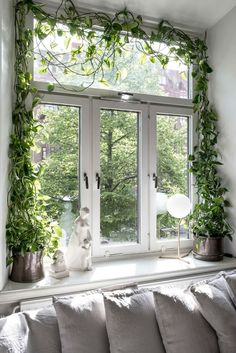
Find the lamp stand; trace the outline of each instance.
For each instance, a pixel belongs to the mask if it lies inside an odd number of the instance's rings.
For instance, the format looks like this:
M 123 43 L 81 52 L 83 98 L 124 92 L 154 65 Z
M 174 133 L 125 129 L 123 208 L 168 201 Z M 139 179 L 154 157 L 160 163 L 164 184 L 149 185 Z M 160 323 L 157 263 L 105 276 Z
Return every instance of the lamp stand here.
M 182 221 L 182 217 L 180 220 L 179 218 L 178 225 L 178 235 L 177 252 L 177 256 L 169 256 L 161 255 L 160 258 L 177 259 L 182 261 L 188 264 L 189 264 L 189 261 L 188 261 L 182 258 L 188 256 L 188 253 L 183 255 L 180 254 L 180 226 Z

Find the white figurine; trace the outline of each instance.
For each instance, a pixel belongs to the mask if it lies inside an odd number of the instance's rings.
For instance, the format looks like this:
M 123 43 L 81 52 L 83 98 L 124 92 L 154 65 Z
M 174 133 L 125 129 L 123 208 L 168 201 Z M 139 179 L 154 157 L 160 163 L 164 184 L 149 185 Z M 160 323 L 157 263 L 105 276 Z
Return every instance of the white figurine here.
M 54 253 L 53 258 L 53 262 L 50 267 L 49 275 L 52 277 L 59 279 L 59 278 L 68 277 L 69 275 L 69 271 L 68 271 L 65 263 L 64 256 L 63 252 L 60 250 L 58 250 Z
M 80 209 L 80 216 L 76 218 L 75 222 L 74 230 L 70 238 L 67 250 L 66 257 L 66 262 L 69 269 L 74 270 L 78 270 L 87 271 L 92 270 L 91 253 L 91 246 L 92 238 L 89 229 L 88 219 L 89 215 L 89 209 L 86 207 Z

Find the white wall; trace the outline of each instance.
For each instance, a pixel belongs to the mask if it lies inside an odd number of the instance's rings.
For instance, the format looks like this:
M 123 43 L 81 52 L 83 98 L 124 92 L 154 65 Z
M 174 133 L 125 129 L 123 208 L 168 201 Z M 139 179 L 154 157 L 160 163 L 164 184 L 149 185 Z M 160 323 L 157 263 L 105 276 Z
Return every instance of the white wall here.
M 8 179 L 8 155 L 9 135 L 11 123 L 12 101 L 13 52 L 14 45 L 13 24 L 13 9 L 12 0 L 0 0 L 0 245 L 0 291 L 6 283 L 7 278 L 6 261 L 5 230 L 7 215 L 7 201 Z
M 210 98 L 219 115 L 219 126 L 220 130 L 219 147 L 222 154 L 224 166 L 221 168 L 224 181 L 229 190 L 229 198 L 232 204 L 232 208 L 229 211 L 230 220 L 235 230 L 233 243 L 226 241 L 226 250 L 236 255 L 236 7 L 208 31 L 208 42 L 210 63 L 215 71 L 211 76 L 210 93 Z

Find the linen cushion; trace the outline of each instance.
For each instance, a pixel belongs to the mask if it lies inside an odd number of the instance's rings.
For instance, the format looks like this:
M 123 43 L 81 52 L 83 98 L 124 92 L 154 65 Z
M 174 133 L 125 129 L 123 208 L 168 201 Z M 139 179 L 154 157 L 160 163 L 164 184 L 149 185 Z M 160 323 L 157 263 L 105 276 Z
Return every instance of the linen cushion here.
M 104 293 L 104 299 L 106 314 L 106 321 L 111 353 L 163 353 L 165 352 L 155 315 L 153 295 L 152 291 L 142 290 L 134 290 L 118 291 L 114 293 Z
M 235 306 L 236 306 L 236 271 L 232 271 L 232 272 L 223 274 L 228 285 L 228 291 L 231 298 Z
M 218 337 L 218 341 L 221 353 L 236 353 L 236 312 L 228 293 L 226 281 L 222 275 L 221 275 L 211 281 L 208 281 L 191 286 L 191 290 L 200 305 L 200 309 L 202 314 L 205 318 L 215 330 Z
M 199 308 L 191 293 L 189 291 L 178 288 L 160 287 L 153 292 L 154 296 L 156 315 L 165 348 L 167 353 L 198 353 L 202 352 L 213 353 L 219 353 L 219 349 L 217 339 L 215 332 L 200 313 Z
M 18 314 L 13 314 L 5 318 L 0 319 L 0 353 L 28 353 L 27 349 L 28 333 L 28 329 L 27 324 L 25 318 L 22 313 L 16 313 Z
M 102 294 L 98 292 L 90 292 L 73 296 L 54 298 L 54 305 L 57 315 L 62 349 L 62 353 L 96 353 L 109 353 L 109 345 L 106 328 L 104 303 Z
M 29 311 L 24 313 L 28 326 L 29 330 L 29 334 L 28 345 L 27 349 L 31 352 L 43 353 L 47 352 L 54 353 L 61 353 L 61 347 L 59 331 L 57 319 L 55 310 L 52 304 L 42 309 Z

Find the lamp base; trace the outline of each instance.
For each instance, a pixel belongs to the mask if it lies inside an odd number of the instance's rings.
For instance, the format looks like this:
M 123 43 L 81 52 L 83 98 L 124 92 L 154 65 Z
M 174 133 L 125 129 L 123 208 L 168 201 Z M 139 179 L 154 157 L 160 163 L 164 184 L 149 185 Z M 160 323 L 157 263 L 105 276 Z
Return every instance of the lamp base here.
M 191 263 L 187 260 L 183 259 L 185 257 L 189 255 L 189 253 L 185 253 L 187 254 L 179 255 L 181 256 L 175 255 L 177 256 L 173 255 L 174 256 L 166 255 L 161 255 L 160 258 L 171 259 L 176 259 L 184 262 L 188 264 L 189 264 Z

